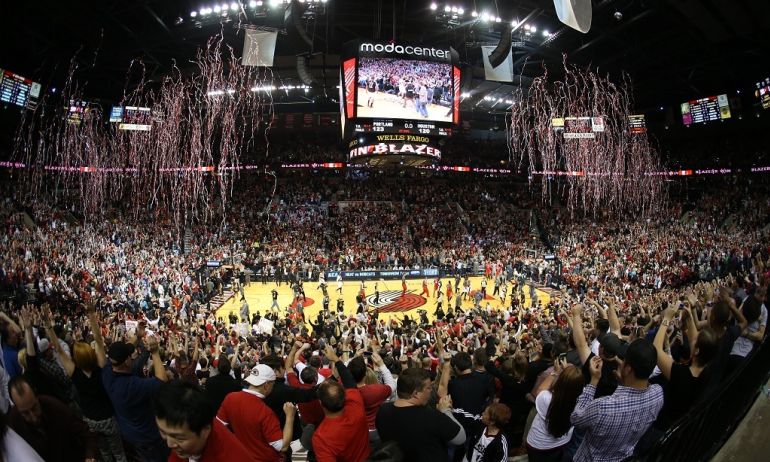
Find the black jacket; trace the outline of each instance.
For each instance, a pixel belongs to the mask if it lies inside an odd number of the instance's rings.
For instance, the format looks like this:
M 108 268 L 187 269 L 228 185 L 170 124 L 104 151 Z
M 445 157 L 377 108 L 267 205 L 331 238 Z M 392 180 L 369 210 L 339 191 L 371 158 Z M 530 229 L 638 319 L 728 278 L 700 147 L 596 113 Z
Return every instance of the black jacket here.
M 216 409 L 218 410 L 225 398 L 227 394 L 234 392 L 241 391 L 243 388 L 238 381 L 228 374 L 218 374 L 218 375 L 208 378 L 205 385 L 205 392 L 211 400 Z
M 507 449 L 508 443 L 505 435 L 503 431 L 499 431 L 492 441 L 487 445 L 483 452 L 479 462 L 507 462 Z M 487 428 L 485 428 L 468 438 L 466 442 L 466 450 L 465 454 L 470 458 L 472 456 L 474 448 Z

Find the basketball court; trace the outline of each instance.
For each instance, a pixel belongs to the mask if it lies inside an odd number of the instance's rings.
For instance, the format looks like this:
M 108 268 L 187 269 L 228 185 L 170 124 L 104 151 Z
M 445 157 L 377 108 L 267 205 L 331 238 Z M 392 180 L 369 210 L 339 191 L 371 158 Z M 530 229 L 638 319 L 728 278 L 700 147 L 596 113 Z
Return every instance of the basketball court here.
M 427 311 L 429 319 L 433 320 L 437 302 L 434 292 L 434 279 L 428 279 L 429 296 L 420 295 L 422 291 L 422 279 L 407 280 L 407 294 L 402 296 L 401 280 L 364 281 L 365 293 L 369 307 L 375 306 L 374 299 L 375 282 L 380 293 L 378 306 L 380 313 L 380 318 L 388 321 L 392 318 L 401 319 L 405 313 L 412 318 L 419 316 L 418 310 L 423 309 Z M 294 304 L 292 288 L 285 282 L 279 286 L 272 281 L 264 285 L 260 282 L 252 282 L 249 286 L 244 288 L 244 294 L 252 316 L 257 312 L 263 315 L 268 312 L 272 302 L 271 290 L 275 288 L 278 292 L 278 302 L 282 314 Z M 355 315 L 357 305 L 356 298 L 361 288 L 361 281 L 343 281 L 342 293 L 337 291 L 337 281 L 327 281 L 327 289 L 330 299 L 329 310 L 336 313 L 337 299 L 341 297 L 344 302 L 344 310 L 346 314 Z M 323 295 L 317 281 L 304 282 L 306 300 L 303 304 L 306 319 L 314 320 L 323 307 Z M 454 309 L 455 303 L 454 278 L 444 277 L 443 282 L 442 309 L 446 312 L 450 305 Z M 237 292 L 233 297 L 224 304 L 217 312 L 217 316 L 227 320 L 230 313 L 238 315 L 241 303 L 240 296 Z M 493 280 L 488 280 L 486 299 L 481 302 L 482 308 L 488 304 L 496 308 L 503 306 L 498 296 L 492 296 L 494 288 Z M 482 276 L 470 277 L 472 295 L 481 288 Z M 537 298 L 544 304 L 550 300 L 550 295 L 545 291 L 536 288 Z M 462 308 L 467 311 L 473 307 L 472 297 L 462 302 Z M 453 295 L 451 303 L 447 301 L 446 288 L 450 283 L 453 287 Z M 531 304 L 529 285 L 524 290 L 527 306 Z M 510 300 L 511 288 L 509 284 L 506 302 Z
M 431 103 L 426 105 L 429 117 L 424 119 L 417 110 L 413 100 L 407 99 L 405 104 L 399 96 L 378 91 L 374 93 L 374 101 L 372 109 L 366 105 L 370 95 L 365 88 L 357 88 L 358 105 L 357 110 L 357 116 L 365 118 L 385 118 L 414 119 L 419 122 L 419 120 L 445 122 L 451 122 L 452 118 L 451 107 L 447 107 Z

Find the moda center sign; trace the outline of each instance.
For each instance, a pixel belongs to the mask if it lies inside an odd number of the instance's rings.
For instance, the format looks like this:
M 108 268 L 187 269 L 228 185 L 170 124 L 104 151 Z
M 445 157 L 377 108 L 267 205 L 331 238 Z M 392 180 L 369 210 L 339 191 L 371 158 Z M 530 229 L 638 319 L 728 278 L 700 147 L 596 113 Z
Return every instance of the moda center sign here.
M 452 57 L 451 50 L 447 49 L 409 45 L 401 45 L 393 43 L 384 44 L 380 43 L 362 42 L 359 46 L 359 52 L 361 55 L 376 54 L 401 55 L 407 55 L 411 57 L 416 57 L 431 58 L 450 61 Z

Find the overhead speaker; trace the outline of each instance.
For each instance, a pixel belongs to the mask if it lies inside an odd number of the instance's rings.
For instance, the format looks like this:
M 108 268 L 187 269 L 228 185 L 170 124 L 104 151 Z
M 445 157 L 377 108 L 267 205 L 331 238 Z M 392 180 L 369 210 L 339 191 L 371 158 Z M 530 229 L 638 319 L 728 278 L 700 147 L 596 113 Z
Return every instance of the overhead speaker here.
M 284 22 L 290 35 L 294 35 L 294 32 L 303 41 L 312 48 L 313 44 L 313 40 L 307 33 L 301 21 L 302 20 L 302 16 L 307 7 L 302 5 L 297 2 L 292 2 L 289 8 L 285 9 Z
M 512 29 L 512 25 L 510 22 L 506 22 L 502 30 L 500 41 L 496 48 L 492 52 L 489 56 L 489 63 L 493 68 L 497 67 L 505 61 L 510 54 L 512 43 L 511 37 Z
M 301 54 L 300 56 L 297 56 L 297 62 L 296 67 L 298 75 L 300 79 L 304 85 L 312 86 L 316 84 L 311 72 L 310 67 L 310 58 Z
M 591 0 L 554 0 L 554 4 L 558 19 L 563 23 L 568 26 L 583 33 L 587 33 L 590 30 L 592 21 L 592 7 Z

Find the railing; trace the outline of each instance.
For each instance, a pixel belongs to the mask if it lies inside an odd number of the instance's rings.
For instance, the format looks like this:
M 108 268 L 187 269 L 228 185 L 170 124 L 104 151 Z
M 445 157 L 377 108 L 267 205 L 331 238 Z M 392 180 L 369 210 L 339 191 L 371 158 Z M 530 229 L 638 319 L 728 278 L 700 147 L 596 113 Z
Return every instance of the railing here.
M 722 388 L 711 399 L 692 410 L 670 428 L 647 456 L 636 460 L 653 462 L 662 461 L 670 462 L 679 461 L 694 462 L 710 460 L 724 444 L 752 406 L 762 387 L 767 382 L 770 369 L 770 346 L 765 342 L 746 360 L 741 368 L 728 378 Z

